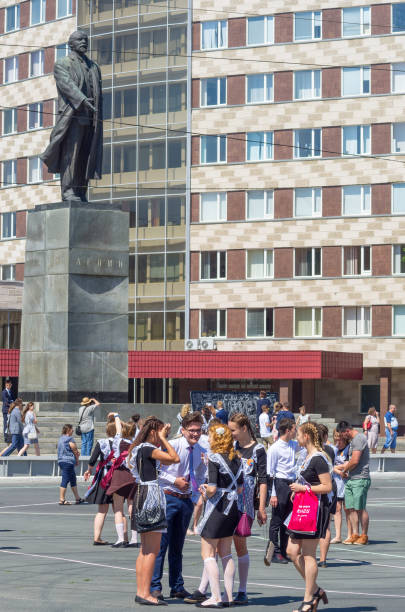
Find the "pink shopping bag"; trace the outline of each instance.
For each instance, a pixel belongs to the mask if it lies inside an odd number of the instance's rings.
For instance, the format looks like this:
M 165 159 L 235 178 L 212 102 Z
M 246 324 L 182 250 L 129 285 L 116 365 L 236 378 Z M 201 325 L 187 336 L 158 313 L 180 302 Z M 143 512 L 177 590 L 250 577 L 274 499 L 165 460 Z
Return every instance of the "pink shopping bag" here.
M 293 509 L 288 522 L 286 521 L 287 528 L 292 531 L 308 535 L 314 535 L 317 530 L 317 526 L 320 500 L 319 500 L 318 496 L 309 489 L 304 492 L 299 492 L 295 494 L 293 501 Z

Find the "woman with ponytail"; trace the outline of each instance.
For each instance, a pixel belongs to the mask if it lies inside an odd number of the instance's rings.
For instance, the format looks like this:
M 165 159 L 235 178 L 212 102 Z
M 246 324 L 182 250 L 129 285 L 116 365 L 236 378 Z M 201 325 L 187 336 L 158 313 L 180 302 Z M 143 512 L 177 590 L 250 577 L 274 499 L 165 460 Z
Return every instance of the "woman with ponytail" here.
M 159 553 L 162 533 L 166 531 L 166 500 L 158 480 L 158 472 L 160 464 L 169 465 L 180 462 L 179 456 L 167 440 L 171 428 L 170 424 L 165 424 L 154 415 L 146 419 L 143 426 L 129 450 L 128 464 L 138 485 L 135 496 L 131 521 L 131 528 L 141 534 L 141 548 L 136 562 L 137 592 L 134 602 L 144 605 L 168 605 L 162 601 L 151 595 L 151 584 L 156 558 Z
M 319 540 L 325 536 L 329 521 L 329 504 L 328 495 L 332 490 L 332 482 L 331 475 L 332 467 L 328 457 L 323 450 L 317 427 L 312 423 L 304 423 L 298 430 L 297 439 L 300 445 L 306 449 L 307 455 L 305 460 L 300 469 L 297 481 L 289 486 L 293 494 L 307 490 L 308 486 L 320 499 L 317 528 L 315 535 L 310 535 L 289 531 L 290 536 L 287 551 L 297 570 L 305 581 L 305 593 L 303 601 L 296 612 L 315 612 L 321 599 L 326 604 L 328 600 L 326 592 L 317 585 L 318 568 L 316 558 L 316 552 Z
M 211 597 L 195 605 L 202 608 L 221 608 L 233 604 L 233 584 L 235 572 L 235 565 L 231 554 L 232 538 L 240 518 L 240 510 L 238 506 L 238 494 L 242 493 L 243 475 L 243 466 L 234 448 L 231 430 L 225 425 L 221 424 L 209 427 L 209 440 L 211 452 L 208 458 L 208 483 L 201 486 L 200 491 L 206 503 L 203 517 L 198 526 L 198 531 L 201 535 L 202 541 L 202 555 L 211 590 Z M 221 557 L 224 575 L 225 594 L 222 600 L 219 576 L 219 570 L 216 559 L 216 552 Z

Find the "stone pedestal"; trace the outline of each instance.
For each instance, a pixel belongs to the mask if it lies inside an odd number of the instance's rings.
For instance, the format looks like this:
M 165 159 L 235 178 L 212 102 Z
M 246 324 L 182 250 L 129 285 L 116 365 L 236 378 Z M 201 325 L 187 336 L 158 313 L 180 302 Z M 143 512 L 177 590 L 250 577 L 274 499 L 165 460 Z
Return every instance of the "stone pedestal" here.
M 62 202 L 38 206 L 28 213 L 19 380 L 19 395 L 25 399 L 40 402 L 76 402 L 84 396 L 94 395 L 102 402 L 128 402 L 128 213 L 117 206 L 76 202 Z

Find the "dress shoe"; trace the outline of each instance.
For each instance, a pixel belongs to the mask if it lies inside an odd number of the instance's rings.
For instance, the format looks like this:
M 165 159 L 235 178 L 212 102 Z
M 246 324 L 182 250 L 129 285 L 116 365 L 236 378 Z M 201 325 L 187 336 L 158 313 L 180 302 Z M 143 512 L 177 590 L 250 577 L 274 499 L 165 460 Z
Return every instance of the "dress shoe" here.
M 128 548 L 140 548 L 140 543 L 127 543 L 125 547 Z
M 179 599 L 183 599 L 187 598 L 191 596 L 191 593 L 190 593 L 184 589 L 183 589 L 179 591 L 173 591 L 170 593 L 170 597 L 173 598 Z
M 135 603 L 137 603 L 141 605 L 156 606 L 160 606 L 162 605 L 167 606 L 168 604 L 166 602 L 159 600 L 157 602 L 153 602 L 151 601 L 138 596 L 135 596 Z
M 98 541 L 93 541 L 93 545 L 96 546 L 105 546 L 109 544 L 109 542 L 100 540 Z
M 204 605 L 205 602 L 201 602 L 194 605 L 199 608 L 207 608 L 211 609 L 218 608 L 223 608 L 224 606 L 223 602 L 212 603 L 208 605 Z
M 272 563 L 287 564 L 288 564 L 288 562 L 286 558 L 282 555 L 280 553 L 276 553 L 273 555 L 272 562 Z
M 124 548 L 126 547 L 128 543 L 123 541 L 119 542 L 117 542 L 111 545 L 111 547 L 116 548 Z
M 360 537 L 359 534 L 353 534 L 352 536 L 343 541 L 343 544 L 346 545 L 351 545 L 355 543 L 359 538 Z
M 159 600 L 160 601 L 164 601 L 165 599 L 161 592 L 159 591 L 151 591 L 151 596 Z
M 352 543 L 355 545 L 367 545 L 368 543 L 368 536 L 364 534 L 363 534 L 359 536 L 355 542 Z
M 318 567 L 322 568 L 326 568 L 328 567 L 326 561 L 319 561 L 318 563 Z
M 237 606 L 243 605 L 247 605 L 248 603 L 248 598 L 246 593 L 244 592 L 238 592 L 237 596 L 234 599 L 233 603 Z
M 202 602 L 208 599 L 205 594 L 201 593 L 198 589 L 192 593 L 189 597 L 184 598 L 184 602 L 187 603 L 197 603 Z

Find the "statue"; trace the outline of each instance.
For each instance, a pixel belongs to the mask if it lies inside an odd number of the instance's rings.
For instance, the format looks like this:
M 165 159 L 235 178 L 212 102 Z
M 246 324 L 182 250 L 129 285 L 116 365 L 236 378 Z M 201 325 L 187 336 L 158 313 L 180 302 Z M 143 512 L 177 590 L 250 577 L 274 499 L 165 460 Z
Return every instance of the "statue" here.
M 50 137 L 50 143 L 41 157 L 51 173 L 60 173 L 62 200 L 87 201 L 87 188 L 89 179 L 101 179 L 102 157 L 102 108 L 101 73 L 98 65 L 87 57 L 88 38 L 85 32 L 76 31 L 70 35 L 68 43 L 70 50 L 69 55 L 55 61 L 54 73 L 58 94 L 58 115 Z

